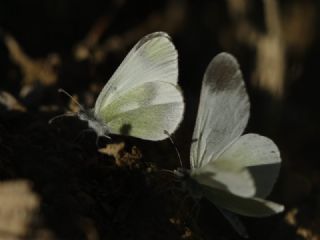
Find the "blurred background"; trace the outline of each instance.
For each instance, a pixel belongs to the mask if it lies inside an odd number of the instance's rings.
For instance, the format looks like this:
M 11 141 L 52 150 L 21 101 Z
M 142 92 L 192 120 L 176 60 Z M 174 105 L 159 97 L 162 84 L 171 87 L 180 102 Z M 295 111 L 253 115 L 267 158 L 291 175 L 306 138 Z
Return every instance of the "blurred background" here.
M 243 219 L 253 239 L 320 239 L 320 160 L 318 154 L 319 150 L 320 122 L 318 79 L 320 49 L 318 44 L 319 40 L 319 18 L 320 2 L 308 0 L 266 0 L 262 1 L 246 0 L 193 1 L 183 0 L 159 1 L 93 0 L 89 1 L 41 0 L 22 1 L 16 0 L 1 0 L 0 5 L 0 97 L 2 122 L 1 127 L 1 179 L 27 178 L 38 188 L 38 192 L 46 193 L 23 165 L 8 163 L 12 155 L 6 153 L 6 147 L 23 136 L 25 142 L 38 131 L 47 135 L 51 132 L 44 126 L 49 118 L 68 106 L 68 100 L 57 93 L 57 88 L 62 88 L 75 96 L 88 107 L 92 106 L 98 93 L 134 44 L 143 36 L 154 31 L 164 31 L 170 34 L 179 54 L 179 81 L 186 99 L 186 114 L 181 127 L 174 136 L 185 164 L 188 164 L 190 145 L 197 109 L 203 73 L 210 60 L 219 52 L 226 51 L 235 55 L 240 64 L 248 90 L 251 102 L 251 116 L 246 131 L 258 133 L 269 137 L 275 141 L 281 152 L 283 163 L 279 179 L 270 198 L 285 205 L 286 209 L 284 214 L 266 219 Z M 212 235 L 210 229 L 216 226 L 215 221 L 225 221 L 221 218 L 216 220 L 205 219 L 202 227 L 207 235 L 207 239 L 236 239 L 237 235 L 228 233 L 228 226 Z M 12 137 L 10 144 L 6 143 L 7 126 L 18 134 L 16 138 Z M 90 239 L 104 239 L 100 233 Z M 163 155 L 168 144 L 162 150 L 155 149 Z M 47 137 L 43 144 L 51 144 Z M 83 239 L 68 237 L 60 239 Z M 60 227 L 55 231 L 62 231 Z

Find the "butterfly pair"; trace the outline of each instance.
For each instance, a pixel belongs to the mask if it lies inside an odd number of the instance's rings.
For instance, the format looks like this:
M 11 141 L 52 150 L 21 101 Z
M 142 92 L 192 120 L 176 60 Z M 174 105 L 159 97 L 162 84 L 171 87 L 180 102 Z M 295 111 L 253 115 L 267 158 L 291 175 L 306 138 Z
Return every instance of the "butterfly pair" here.
M 278 175 L 281 160 L 279 151 L 274 143 L 268 138 L 255 134 L 246 134 L 241 136 L 247 124 L 250 104 L 240 69 L 238 64 L 234 57 L 226 53 L 221 53 L 212 60 L 205 73 L 203 81 L 196 125 L 194 130 L 190 156 L 192 170 L 188 171 L 179 169 L 175 171 L 176 175 L 182 177 L 191 183 L 190 188 L 196 186 L 198 192 L 215 204 L 220 207 L 242 215 L 258 217 L 271 215 L 283 211 L 283 206 L 263 199 L 269 194 Z M 149 140 L 161 140 L 168 137 L 166 133 L 172 134 L 177 128 L 182 120 L 184 111 L 184 103 L 181 89 L 177 86 L 178 74 L 177 52 L 168 35 L 162 32 L 156 32 L 143 37 L 132 49 L 100 93 L 92 110 L 88 112 L 82 108 L 78 114 L 79 118 L 88 121 L 89 126 L 94 129 L 98 136 L 104 136 L 110 134 L 122 134 Z

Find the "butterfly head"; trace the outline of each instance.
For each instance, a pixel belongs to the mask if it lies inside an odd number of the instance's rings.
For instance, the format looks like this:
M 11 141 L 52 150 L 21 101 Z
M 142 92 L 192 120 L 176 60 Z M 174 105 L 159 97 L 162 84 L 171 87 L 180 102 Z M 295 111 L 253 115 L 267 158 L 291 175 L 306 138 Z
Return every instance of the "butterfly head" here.
M 110 131 L 106 123 L 104 123 L 101 119 L 96 116 L 95 115 L 93 110 L 88 110 L 82 109 L 78 112 L 78 116 L 80 120 L 89 122 L 88 123 L 88 126 L 94 130 L 98 136 L 98 137 L 103 136 L 107 136 L 110 132 Z

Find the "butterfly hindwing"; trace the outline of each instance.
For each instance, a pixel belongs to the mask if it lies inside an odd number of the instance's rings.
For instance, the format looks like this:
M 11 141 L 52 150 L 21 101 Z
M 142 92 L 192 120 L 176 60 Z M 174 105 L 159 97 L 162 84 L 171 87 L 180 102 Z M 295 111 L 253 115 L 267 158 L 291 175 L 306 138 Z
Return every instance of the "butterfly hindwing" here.
M 101 115 L 106 122 L 112 133 L 117 134 L 134 136 L 139 138 L 153 140 L 160 140 L 168 137 L 167 136 L 164 131 L 165 130 L 171 133 L 179 126 L 184 109 L 183 97 L 179 88 L 172 84 L 164 82 L 147 82 L 128 91 L 124 94 L 121 95 L 109 105 L 105 107 L 101 113 Z
M 248 170 L 250 174 L 253 179 L 256 190 L 255 197 L 263 198 L 269 195 L 271 191 L 279 173 L 281 160 L 279 151 L 277 147 L 272 140 L 266 137 L 256 134 L 245 134 L 235 141 L 215 162 L 216 165 L 232 165 L 232 163 L 237 163 L 240 167 Z
M 222 164 L 216 165 L 214 160 L 202 167 L 198 168 L 192 170 L 191 174 L 192 178 L 202 185 L 210 187 L 210 188 L 219 189 L 228 193 L 244 197 L 252 197 L 255 193 L 255 186 L 252 178 L 248 169 L 242 167 L 235 162 L 230 163 L 226 164 Z

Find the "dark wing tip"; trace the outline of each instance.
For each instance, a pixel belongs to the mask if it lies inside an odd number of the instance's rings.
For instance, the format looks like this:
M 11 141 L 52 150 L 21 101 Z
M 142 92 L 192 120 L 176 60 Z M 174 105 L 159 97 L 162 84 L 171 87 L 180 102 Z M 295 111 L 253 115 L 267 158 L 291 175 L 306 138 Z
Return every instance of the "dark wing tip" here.
M 204 84 L 209 85 L 211 91 L 215 91 L 231 89 L 238 84 L 235 77 L 238 74 L 240 74 L 240 79 L 242 79 L 240 68 L 238 62 L 234 56 L 226 52 L 222 52 L 217 55 L 212 59 L 207 68 L 204 77 Z

